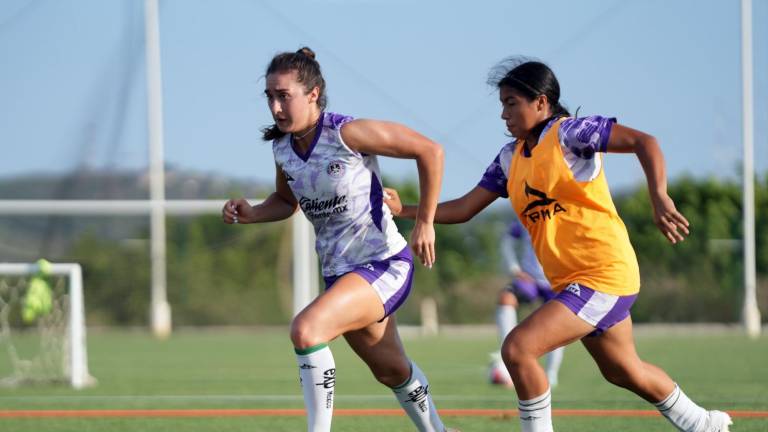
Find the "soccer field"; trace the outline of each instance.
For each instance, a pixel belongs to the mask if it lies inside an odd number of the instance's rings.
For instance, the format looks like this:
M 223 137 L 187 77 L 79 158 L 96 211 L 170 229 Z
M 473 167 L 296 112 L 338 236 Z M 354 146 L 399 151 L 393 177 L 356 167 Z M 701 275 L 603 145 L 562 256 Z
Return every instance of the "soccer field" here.
M 156 341 L 147 333 L 136 331 L 91 331 L 88 336 L 89 360 L 92 374 L 100 380 L 97 387 L 79 391 L 51 386 L 0 389 L 0 431 L 296 431 L 305 430 L 301 394 L 293 352 L 286 329 L 188 330 L 177 331 L 169 341 Z M 693 399 L 705 407 L 723 409 L 737 415 L 732 431 L 768 431 L 768 338 L 752 341 L 737 333 L 697 333 L 688 335 L 677 332 L 638 333 L 637 344 L 641 357 L 665 368 Z M 430 337 L 404 336 L 407 351 L 428 375 L 435 403 L 443 412 L 445 424 L 466 431 L 519 431 L 514 391 L 490 386 L 486 379 L 488 353 L 496 346 L 495 335 L 487 332 Z M 553 392 L 554 426 L 561 431 L 674 431 L 664 418 L 651 413 L 652 407 L 632 394 L 605 382 L 581 345 L 567 347 L 559 385 Z M 376 383 L 362 362 L 349 350 L 342 339 L 331 344 L 337 364 L 337 392 L 334 431 L 408 431 L 412 429 L 389 390 Z M 7 354 L 1 353 L 0 370 L 5 376 L 9 369 Z

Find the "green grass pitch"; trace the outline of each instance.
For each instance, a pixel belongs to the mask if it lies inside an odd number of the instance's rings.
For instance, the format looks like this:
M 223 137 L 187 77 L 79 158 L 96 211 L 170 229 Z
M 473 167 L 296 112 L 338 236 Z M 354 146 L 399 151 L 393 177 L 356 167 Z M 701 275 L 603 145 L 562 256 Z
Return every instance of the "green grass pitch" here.
M 218 330 L 186 330 L 176 332 L 169 341 L 155 341 L 149 334 L 137 331 L 91 331 L 88 335 L 88 351 L 91 373 L 100 380 L 97 387 L 78 391 L 67 388 L 43 385 L 13 389 L 0 388 L 0 412 L 15 410 L 195 409 L 236 409 L 303 408 L 293 352 L 286 329 Z M 739 334 L 673 334 L 638 334 L 637 343 L 641 357 L 664 368 L 696 402 L 708 408 L 768 412 L 768 339 L 750 340 Z M 517 400 L 513 391 L 490 386 L 486 380 L 488 354 L 496 345 L 495 337 L 487 332 L 455 336 L 403 337 L 407 352 L 418 363 L 430 379 L 433 396 L 438 408 L 485 408 L 514 410 Z M 82 417 L 60 418 L 0 418 L 0 431 L 19 432 L 60 431 L 300 431 L 306 429 L 304 418 L 295 416 L 140 417 Z M 585 350 L 579 344 L 567 347 L 559 386 L 552 392 L 554 409 L 627 409 L 650 410 L 651 406 L 632 394 L 605 382 Z M 330 344 L 337 362 L 336 409 L 380 408 L 393 410 L 399 407 L 391 393 L 374 380 L 365 366 L 340 339 Z M 674 431 L 662 417 L 558 417 L 554 419 L 556 431 Z M 413 431 L 405 416 L 336 416 L 333 431 Z M 465 431 L 519 431 L 518 419 L 513 416 L 480 417 L 444 416 L 445 424 Z M 735 418 L 734 432 L 768 431 L 768 417 L 743 418 Z M 9 373 L 8 354 L 0 351 L 0 375 Z

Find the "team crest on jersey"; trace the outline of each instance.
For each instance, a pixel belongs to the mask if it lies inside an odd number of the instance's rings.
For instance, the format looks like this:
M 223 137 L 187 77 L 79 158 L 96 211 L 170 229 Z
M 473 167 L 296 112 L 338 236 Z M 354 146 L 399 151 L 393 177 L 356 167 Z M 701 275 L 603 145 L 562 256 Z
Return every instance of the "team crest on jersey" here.
M 525 186 L 525 193 L 526 197 L 533 197 L 533 201 L 530 201 L 522 213 L 531 223 L 535 223 L 541 220 L 551 219 L 561 212 L 565 212 L 567 210 L 559 204 L 556 199 L 550 198 L 543 192 L 530 187 L 526 181 Z
M 345 170 L 343 162 L 338 160 L 334 160 L 329 163 L 326 170 L 327 174 L 331 177 L 337 179 L 343 176 L 345 172 Z

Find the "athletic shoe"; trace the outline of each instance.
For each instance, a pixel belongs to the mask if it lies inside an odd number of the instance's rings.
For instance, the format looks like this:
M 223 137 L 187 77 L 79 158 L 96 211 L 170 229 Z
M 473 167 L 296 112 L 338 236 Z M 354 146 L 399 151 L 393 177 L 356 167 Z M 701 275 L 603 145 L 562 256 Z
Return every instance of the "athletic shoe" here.
M 724 412 L 715 410 L 707 411 L 708 418 L 706 427 L 704 432 L 729 432 L 729 426 L 733 424 L 732 420 L 728 414 Z
M 509 388 L 514 388 L 514 383 L 506 369 L 495 367 L 491 368 L 489 380 L 492 385 L 498 385 L 503 386 Z
M 498 352 L 490 353 L 491 361 L 490 361 L 488 377 L 491 384 L 504 386 L 510 388 L 514 388 L 514 384 L 512 379 Z

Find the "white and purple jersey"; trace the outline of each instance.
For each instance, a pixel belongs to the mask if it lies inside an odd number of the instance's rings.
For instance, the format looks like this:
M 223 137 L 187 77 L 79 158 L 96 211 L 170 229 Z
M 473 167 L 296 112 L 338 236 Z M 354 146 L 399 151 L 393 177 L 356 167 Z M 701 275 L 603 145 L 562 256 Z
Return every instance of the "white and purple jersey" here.
M 383 260 L 396 254 L 406 247 L 406 241 L 398 232 L 389 209 L 383 202 L 383 192 L 378 163 L 375 155 L 362 154 L 349 148 L 343 141 L 340 131 L 342 126 L 354 118 L 347 116 L 323 111 L 318 122 L 316 137 L 305 154 L 301 154 L 294 148 L 291 133 L 273 141 L 274 156 L 302 210 L 314 227 L 316 238 L 316 250 L 319 255 L 324 276 L 341 275 L 367 263 Z
M 522 271 L 528 274 L 538 283 L 543 284 L 548 286 L 549 284 L 534 251 L 529 234 L 523 225 L 516 219 L 510 225 L 502 238 L 501 245 L 501 251 L 505 262 L 506 270 L 513 274 L 518 271 Z
M 560 125 L 558 136 L 563 152 L 565 161 L 577 181 L 585 182 L 594 180 L 599 174 L 602 166 L 602 158 L 598 153 L 605 153 L 611 130 L 617 119 L 598 116 L 589 116 L 578 118 L 566 118 Z M 503 197 L 508 197 L 507 184 L 511 160 L 515 150 L 517 140 L 506 144 L 486 170 L 478 185 Z M 552 119 L 541 133 L 540 137 L 544 135 L 556 119 Z

